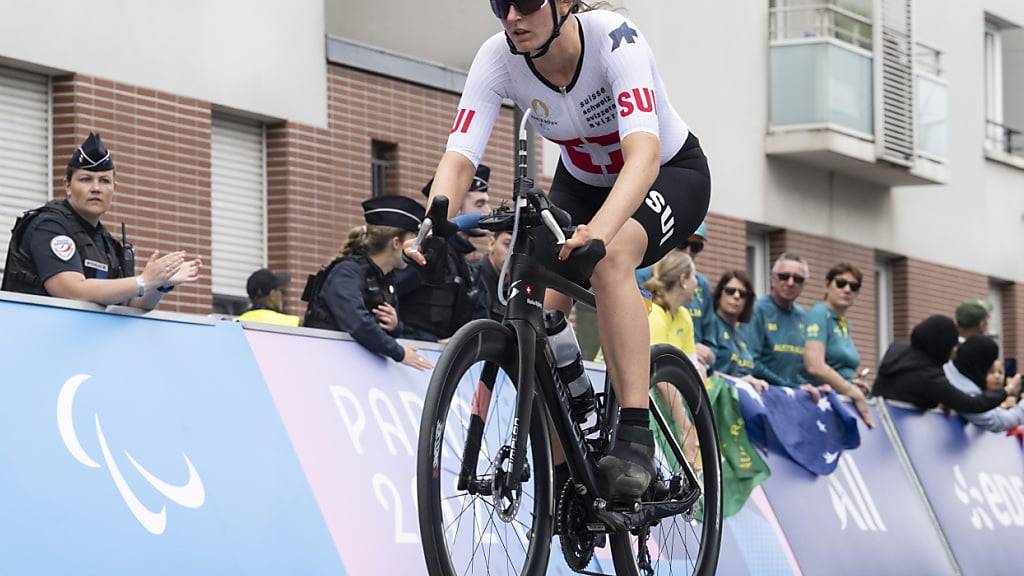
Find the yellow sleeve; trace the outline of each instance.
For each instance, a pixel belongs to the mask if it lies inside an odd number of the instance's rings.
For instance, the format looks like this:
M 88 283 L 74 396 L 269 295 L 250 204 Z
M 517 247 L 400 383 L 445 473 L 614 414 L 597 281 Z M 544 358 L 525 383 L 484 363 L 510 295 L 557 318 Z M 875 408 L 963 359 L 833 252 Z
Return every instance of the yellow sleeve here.
M 693 357 L 696 353 L 694 327 L 691 314 L 686 307 L 680 307 L 677 313 L 677 323 L 681 329 L 682 339 L 679 346 L 685 355 Z

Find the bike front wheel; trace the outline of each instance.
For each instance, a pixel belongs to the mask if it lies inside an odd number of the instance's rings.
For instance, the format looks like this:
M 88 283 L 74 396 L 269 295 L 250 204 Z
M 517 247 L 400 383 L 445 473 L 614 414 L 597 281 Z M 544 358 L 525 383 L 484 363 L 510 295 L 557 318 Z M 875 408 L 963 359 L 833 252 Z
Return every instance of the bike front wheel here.
M 517 406 L 516 347 L 512 330 L 492 320 L 478 320 L 465 325 L 451 338 L 432 375 L 421 420 L 417 462 L 417 488 L 420 529 L 428 571 L 430 575 L 464 576 L 500 573 L 527 575 L 546 573 L 552 530 L 552 467 L 546 415 L 535 400 L 521 490 L 511 494 L 501 493 L 502 481 L 494 481 L 510 468 L 509 457 Z
M 652 415 L 651 425 L 656 439 L 656 482 L 669 483 L 673 477 L 678 478 L 685 461 L 696 475 L 701 496 L 690 512 L 664 518 L 656 525 L 638 534 L 622 533 L 611 534 L 610 541 L 616 573 L 622 575 L 713 575 L 717 567 L 722 529 L 722 483 L 718 437 L 708 395 L 699 374 L 685 355 L 674 346 L 657 345 L 652 348 L 650 397 L 652 413 L 658 411 L 663 417 L 659 420 Z

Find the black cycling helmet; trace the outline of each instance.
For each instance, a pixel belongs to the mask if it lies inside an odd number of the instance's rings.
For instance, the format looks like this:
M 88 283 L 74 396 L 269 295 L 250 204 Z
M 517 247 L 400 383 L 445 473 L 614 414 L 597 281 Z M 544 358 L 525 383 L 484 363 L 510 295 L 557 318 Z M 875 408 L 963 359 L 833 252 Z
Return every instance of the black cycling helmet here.
M 546 54 L 554 40 L 559 36 L 561 27 L 572 12 L 572 9 L 565 17 L 559 18 L 557 6 L 560 0 L 490 0 L 490 5 L 495 16 L 501 20 L 506 20 L 510 8 L 514 4 L 519 12 L 525 15 L 531 14 L 544 7 L 545 3 L 549 5 L 552 17 L 553 27 L 552 33 L 545 43 L 534 53 L 517 50 L 513 42 L 506 32 L 505 36 L 510 50 L 514 55 L 524 55 L 529 58 L 537 58 Z M 579 0 L 573 0 L 573 5 L 577 4 Z

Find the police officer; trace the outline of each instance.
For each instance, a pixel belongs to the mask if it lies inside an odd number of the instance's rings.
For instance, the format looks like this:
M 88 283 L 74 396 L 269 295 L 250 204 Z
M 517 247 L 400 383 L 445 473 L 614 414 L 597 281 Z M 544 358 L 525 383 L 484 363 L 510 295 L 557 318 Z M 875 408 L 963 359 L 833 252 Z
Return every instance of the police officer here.
M 250 275 L 247 281 L 246 288 L 251 304 L 251 308 L 236 319 L 242 321 L 256 322 L 288 326 L 299 326 L 300 317 L 283 313 L 284 301 L 283 288 L 289 284 L 291 278 L 286 274 L 276 274 L 265 268 L 261 268 Z
M 425 209 L 409 197 L 385 196 L 363 202 L 366 225 L 353 228 L 340 256 L 318 273 L 309 277 L 302 299 L 309 303 L 303 324 L 308 327 L 346 331 L 359 343 L 370 351 L 418 369 L 428 369 L 433 366 L 413 348 L 401 344 L 395 339 L 403 335 L 403 327 L 398 317 L 398 305 L 391 271 L 407 267 L 402 258 L 402 243 L 415 235 L 425 215 Z
M 111 236 L 100 222 L 100 218 L 110 209 L 115 188 L 115 172 L 112 157 L 97 133 L 92 133 L 75 151 L 68 164 L 65 179 L 66 199 L 55 200 L 23 214 L 15 224 L 8 252 L 2 290 L 88 301 L 103 305 L 124 304 L 149 309 L 153 309 L 164 295 L 178 285 L 197 280 L 201 266 L 200 259 L 186 260 L 184 251 L 176 251 L 161 257 L 158 252 L 153 252 L 141 274 L 135 275 L 133 253 Z
M 503 231 L 492 234 L 489 240 L 487 255 L 471 265 L 473 269 L 477 284 L 477 289 L 487 296 L 488 309 L 491 319 L 502 321 L 507 307 L 500 302 L 498 290 L 498 282 L 501 270 L 511 250 L 511 232 Z M 508 282 L 506 277 L 506 286 Z
M 450 338 L 458 328 L 471 320 L 489 317 L 487 293 L 477 281 L 476 275 L 468 260 L 476 247 L 461 233 L 448 238 L 447 260 L 442 281 L 436 284 L 427 284 L 414 266 L 396 273 L 396 288 L 404 313 L 405 337 L 425 341 L 436 341 Z M 490 168 L 482 164 L 477 169 L 473 181 L 460 209 L 460 214 L 475 212 L 485 213 L 489 211 L 488 183 Z M 432 184 L 432 179 L 421 189 L 424 196 L 429 196 Z

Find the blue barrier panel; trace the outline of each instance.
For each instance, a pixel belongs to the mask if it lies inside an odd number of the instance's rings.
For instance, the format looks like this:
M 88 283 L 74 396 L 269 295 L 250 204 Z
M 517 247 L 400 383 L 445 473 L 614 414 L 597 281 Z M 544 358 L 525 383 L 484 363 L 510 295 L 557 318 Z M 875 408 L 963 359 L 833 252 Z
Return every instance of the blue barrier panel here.
M 890 405 L 890 414 L 942 529 L 964 574 L 1019 574 L 1024 567 L 1024 464 L 1018 439 L 985 431 L 970 424 L 965 426 L 960 418 L 946 416 L 936 411 L 926 413 Z
M 205 325 L 143 319 L 0 301 L 0 344 L 5 372 L 0 379 L 0 519 L 0 571 L 6 574 L 344 574 L 344 570 L 240 327 L 232 324 Z
M 767 460 L 773 475 L 762 485 L 779 519 L 801 567 L 809 574 L 864 575 L 948 574 L 952 572 L 940 540 L 918 495 L 900 463 L 892 443 L 882 428 L 870 431 L 860 423 L 862 443 L 858 449 L 844 452 L 837 470 L 829 476 L 815 476 L 783 455 L 770 453 Z M 877 410 L 871 406 L 874 422 L 880 422 Z

